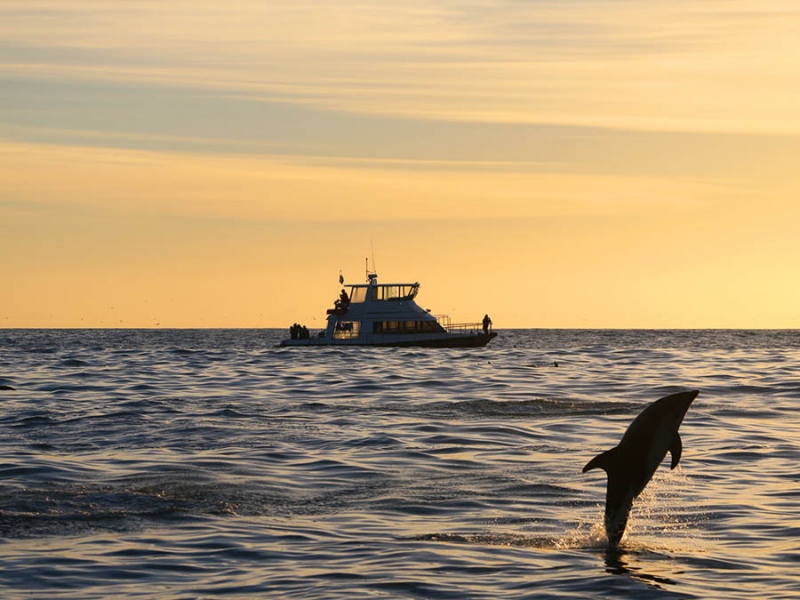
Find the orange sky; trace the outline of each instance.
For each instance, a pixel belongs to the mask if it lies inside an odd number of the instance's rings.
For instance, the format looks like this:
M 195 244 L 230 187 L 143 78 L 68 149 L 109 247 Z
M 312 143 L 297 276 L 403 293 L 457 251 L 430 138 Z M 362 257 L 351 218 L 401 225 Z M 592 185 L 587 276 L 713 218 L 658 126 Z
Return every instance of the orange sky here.
M 800 13 L 792 2 L 717 1 L 628 3 L 620 1 L 562 2 L 354 2 L 168 1 L 6 0 L 0 7 L 0 272 L 6 291 L 0 297 L 0 327 L 283 327 L 296 321 L 321 328 L 325 310 L 337 296 L 340 270 L 350 283 L 363 281 L 365 257 L 374 257 L 381 281 L 421 281 L 420 304 L 457 321 L 475 321 L 488 311 L 497 327 L 800 327 L 798 160 L 800 145 Z

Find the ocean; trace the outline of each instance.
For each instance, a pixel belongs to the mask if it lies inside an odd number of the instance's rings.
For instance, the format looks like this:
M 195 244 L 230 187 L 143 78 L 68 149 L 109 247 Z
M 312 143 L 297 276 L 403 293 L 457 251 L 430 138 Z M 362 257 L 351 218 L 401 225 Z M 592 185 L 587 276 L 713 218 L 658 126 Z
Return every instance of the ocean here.
M 0 330 L 0 596 L 4 598 L 420 598 L 445 599 L 596 598 L 800 598 L 800 331 L 501 330 L 489 347 L 474 349 L 276 348 L 285 332 L 276 330 Z M 604 471 L 580 472 L 592 456 L 617 444 L 629 423 L 651 402 L 672 392 L 701 390 L 682 423 L 683 456 L 674 472 L 666 459 L 634 507 L 620 551 L 608 552 L 602 523 L 606 481 Z

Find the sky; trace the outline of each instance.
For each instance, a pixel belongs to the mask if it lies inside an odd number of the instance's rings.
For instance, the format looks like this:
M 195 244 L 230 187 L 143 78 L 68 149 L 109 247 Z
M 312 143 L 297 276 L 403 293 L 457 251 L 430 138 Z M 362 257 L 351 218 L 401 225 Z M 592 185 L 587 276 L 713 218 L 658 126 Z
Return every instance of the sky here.
M 338 294 L 340 272 L 348 284 L 364 282 L 367 258 L 382 282 L 421 282 L 418 303 L 457 322 L 477 322 L 488 312 L 497 328 L 800 328 L 800 173 L 800 4 L 778 0 L 430 0 L 420 1 L 324 0 L 2 0 L 0 15 L 0 327 L 287 327 L 296 321 L 319 329 Z

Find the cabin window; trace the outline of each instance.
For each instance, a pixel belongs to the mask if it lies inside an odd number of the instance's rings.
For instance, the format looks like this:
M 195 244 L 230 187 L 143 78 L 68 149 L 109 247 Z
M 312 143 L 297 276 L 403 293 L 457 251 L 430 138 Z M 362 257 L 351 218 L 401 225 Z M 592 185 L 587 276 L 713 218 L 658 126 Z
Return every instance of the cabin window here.
M 356 321 L 337 321 L 334 331 L 334 339 L 347 339 L 358 338 L 360 334 L 360 322 Z
M 408 285 L 377 285 L 372 290 L 372 301 L 395 301 L 412 300 L 416 295 L 419 286 L 413 283 Z
M 364 286 L 359 287 L 351 287 L 350 300 L 351 303 L 362 303 L 366 301 L 368 287 Z
M 434 321 L 405 321 L 401 322 L 395 321 L 377 321 L 373 323 L 373 333 L 380 334 L 406 334 L 443 332 L 444 330 L 438 322 Z

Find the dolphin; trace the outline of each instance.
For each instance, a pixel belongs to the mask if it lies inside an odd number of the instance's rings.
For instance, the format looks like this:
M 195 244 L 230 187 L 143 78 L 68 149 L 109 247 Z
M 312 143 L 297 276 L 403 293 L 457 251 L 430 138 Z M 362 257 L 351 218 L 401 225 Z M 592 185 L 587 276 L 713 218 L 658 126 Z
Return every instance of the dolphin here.
M 696 390 L 673 394 L 660 399 L 647 406 L 630 425 L 617 446 L 596 456 L 583 467 L 583 473 L 596 468 L 604 469 L 608 477 L 604 523 L 609 546 L 616 547 L 623 536 L 633 501 L 643 490 L 669 450 L 671 454 L 671 470 L 678 466 L 682 451 L 682 443 L 678 430 L 689 407 L 700 391 Z

